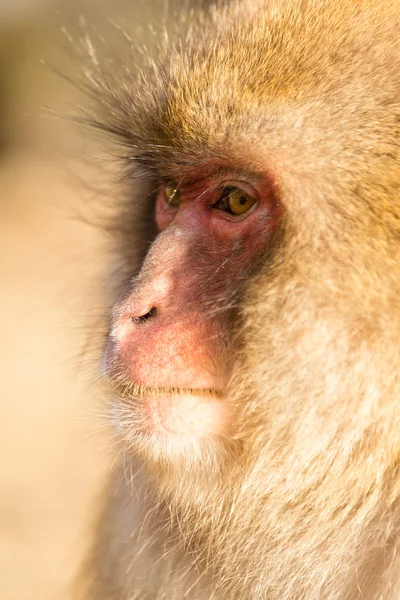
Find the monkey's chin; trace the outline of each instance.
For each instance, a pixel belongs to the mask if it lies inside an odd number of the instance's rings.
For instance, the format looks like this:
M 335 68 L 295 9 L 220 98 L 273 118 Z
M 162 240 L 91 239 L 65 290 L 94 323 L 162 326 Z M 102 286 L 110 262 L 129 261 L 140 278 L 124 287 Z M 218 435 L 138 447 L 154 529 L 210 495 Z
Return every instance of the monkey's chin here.
M 157 453 L 162 452 L 161 448 L 172 450 L 184 450 L 199 444 L 203 447 L 208 442 L 212 445 L 219 441 L 231 438 L 232 428 L 232 421 L 227 401 L 218 390 L 166 388 L 158 388 L 130 385 L 114 390 L 116 426 L 122 429 L 123 437 L 128 437 L 134 448 L 146 449 L 151 452 L 157 448 Z
M 176 436 L 180 438 L 214 439 L 225 437 L 229 428 L 229 417 L 225 403 L 218 393 L 211 390 L 178 390 L 164 391 L 160 393 L 158 389 L 156 395 L 149 392 L 144 402 L 145 418 L 144 426 L 150 434 L 157 436 Z

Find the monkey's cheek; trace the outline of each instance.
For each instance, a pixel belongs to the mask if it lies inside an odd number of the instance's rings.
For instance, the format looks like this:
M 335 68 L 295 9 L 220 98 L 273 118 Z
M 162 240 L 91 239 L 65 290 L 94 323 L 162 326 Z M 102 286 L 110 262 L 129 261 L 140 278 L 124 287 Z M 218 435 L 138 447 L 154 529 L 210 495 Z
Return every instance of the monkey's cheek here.
M 205 396 L 187 393 L 169 394 L 148 398 L 145 402 L 146 417 L 145 422 L 145 427 L 150 435 L 157 437 L 171 436 L 180 438 L 219 439 L 229 437 L 232 430 L 232 417 L 225 400 L 221 398 L 212 396 Z

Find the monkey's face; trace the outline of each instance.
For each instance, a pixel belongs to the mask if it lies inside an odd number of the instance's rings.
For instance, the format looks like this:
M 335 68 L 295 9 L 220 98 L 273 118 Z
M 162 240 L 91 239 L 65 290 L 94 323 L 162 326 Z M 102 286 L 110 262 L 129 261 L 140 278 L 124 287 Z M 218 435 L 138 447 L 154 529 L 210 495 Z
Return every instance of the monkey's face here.
M 112 389 L 114 422 L 128 446 L 148 463 L 176 469 L 196 463 L 196 472 L 209 472 L 210 461 L 219 468 L 221 455 L 231 458 L 232 476 L 253 476 L 253 491 L 248 497 L 276 489 L 273 476 L 284 477 L 283 461 L 292 475 L 276 488 L 291 490 L 296 477 L 303 482 L 316 455 L 321 455 L 318 464 L 329 465 L 330 455 L 342 453 L 341 438 L 358 442 L 358 426 L 368 428 L 377 406 L 384 405 L 391 379 L 384 370 L 398 361 L 399 233 L 398 182 L 398 102 L 373 64 L 378 59 L 372 43 L 369 56 L 364 50 L 369 28 L 358 8 L 359 29 L 354 42 L 354 16 L 350 2 L 346 21 L 339 10 L 323 21 L 328 43 L 320 44 L 321 15 L 293 21 L 283 2 L 281 18 L 261 8 L 252 21 L 242 20 L 188 51 L 173 53 L 164 68 L 150 67 L 135 89 L 129 81 L 107 95 L 110 85 L 97 75 L 104 97 L 96 124 L 123 142 L 129 170 L 154 192 L 153 225 L 147 230 L 136 223 L 128 233 L 129 243 L 148 252 L 140 265 L 123 256 L 131 273 L 138 269 L 115 305 L 105 363 Z M 398 74 L 388 50 L 388 72 L 398 81 Z M 148 195 L 136 191 L 144 206 Z M 129 201 L 128 215 L 137 208 Z
M 155 217 L 158 233 L 147 254 L 139 273 L 129 284 L 117 302 L 113 311 L 112 328 L 106 351 L 106 368 L 109 378 L 115 385 L 118 399 L 123 401 L 126 430 L 132 443 L 151 455 L 164 451 L 166 455 L 209 444 L 223 443 L 235 436 L 235 419 L 229 397 L 228 385 L 235 359 L 235 344 L 230 333 L 243 284 L 249 277 L 252 267 L 262 256 L 280 219 L 281 206 L 274 192 L 272 182 L 259 178 L 245 181 L 232 174 L 162 185 L 155 202 Z

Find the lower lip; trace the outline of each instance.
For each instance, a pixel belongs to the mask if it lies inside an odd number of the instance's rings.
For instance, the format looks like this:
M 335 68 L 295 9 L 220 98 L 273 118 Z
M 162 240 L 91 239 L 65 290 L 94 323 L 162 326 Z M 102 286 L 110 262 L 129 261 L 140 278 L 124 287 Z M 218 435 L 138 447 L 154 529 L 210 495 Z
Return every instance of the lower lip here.
M 110 336 L 107 340 L 106 347 L 103 354 L 101 364 L 101 373 L 106 380 L 111 374 L 111 370 L 112 360 L 114 352 L 114 344 Z
M 182 391 L 184 392 L 169 392 L 153 395 L 151 393 L 143 398 L 144 409 L 147 414 L 147 424 L 150 433 L 164 435 L 181 436 L 188 436 L 192 438 L 217 438 L 226 436 L 229 425 L 229 417 L 226 404 L 219 396 L 210 394 Z

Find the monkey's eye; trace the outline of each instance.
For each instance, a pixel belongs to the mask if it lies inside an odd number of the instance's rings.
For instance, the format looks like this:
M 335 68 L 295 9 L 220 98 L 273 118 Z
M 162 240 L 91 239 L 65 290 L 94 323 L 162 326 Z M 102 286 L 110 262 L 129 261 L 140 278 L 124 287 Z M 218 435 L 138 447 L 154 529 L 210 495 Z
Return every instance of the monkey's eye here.
M 216 206 L 235 216 L 240 216 L 248 212 L 256 203 L 256 199 L 251 196 L 239 188 L 235 187 L 226 187 L 223 191 L 222 196 Z
M 181 202 L 181 199 L 178 188 L 172 184 L 170 184 L 165 187 L 164 193 L 168 206 L 175 207 L 173 208 L 177 208 L 179 207 Z

